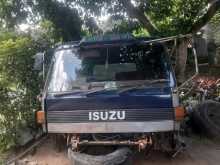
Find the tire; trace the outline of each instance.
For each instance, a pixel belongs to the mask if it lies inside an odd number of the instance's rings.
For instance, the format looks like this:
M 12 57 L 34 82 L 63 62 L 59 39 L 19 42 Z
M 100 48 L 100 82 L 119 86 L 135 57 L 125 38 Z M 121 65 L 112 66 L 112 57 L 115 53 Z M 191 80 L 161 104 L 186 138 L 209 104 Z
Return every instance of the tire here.
M 133 156 L 131 155 L 129 155 L 126 160 L 122 163 L 119 165 L 133 165 Z
M 207 100 L 200 104 L 196 107 L 192 114 L 192 124 L 194 128 L 194 130 L 199 131 L 200 134 L 211 138 L 219 138 L 220 136 L 220 103 L 211 100 Z
M 71 160 L 72 164 L 73 165 L 132 165 L 132 161 L 130 157 L 131 153 L 131 150 L 127 148 L 120 148 L 113 152 L 109 154 L 105 155 L 101 155 L 97 156 L 89 155 L 84 153 L 74 152 L 69 148 L 68 151 L 68 158 Z

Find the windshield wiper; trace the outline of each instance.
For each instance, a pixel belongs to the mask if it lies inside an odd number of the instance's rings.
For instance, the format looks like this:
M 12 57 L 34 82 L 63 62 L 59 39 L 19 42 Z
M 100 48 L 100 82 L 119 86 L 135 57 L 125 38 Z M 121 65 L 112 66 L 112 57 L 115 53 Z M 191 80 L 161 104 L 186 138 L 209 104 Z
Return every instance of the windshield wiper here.
M 102 92 L 106 92 L 114 90 L 116 90 L 116 88 L 103 88 L 105 89 L 92 90 L 87 92 L 86 95 L 88 95 L 97 93 Z
M 119 94 L 132 90 L 141 89 L 148 87 L 146 86 L 149 85 L 159 83 L 169 82 L 169 80 L 165 79 L 159 79 L 157 80 L 147 80 L 140 84 L 129 84 L 124 86 L 122 85 L 123 86 L 118 86 L 120 90 L 116 93 Z M 114 87 L 112 88 L 105 88 L 93 90 L 84 90 L 70 91 L 55 93 L 53 93 L 53 96 L 56 97 L 60 97 L 72 95 L 81 94 L 86 96 L 97 93 L 102 92 L 116 90 L 118 89 Z
M 53 93 L 54 98 L 55 97 L 59 97 L 71 95 L 79 94 L 83 94 L 86 92 L 84 91 L 78 90 L 80 91 L 69 91 L 63 92 Z
M 152 80 L 146 81 L 142 84 L 131 85 L 127 86 L 124 88 L 123 88 L 117 92 L 119 94 L 129 91 L 140 89 L 144 89 L 144 88 L 148 87 L 148 85 L 156 84 L 158 83 L 162 83 L 169 82 L 169 80 L 165 79 L 160 79 L 156 80 Z
M 83 90 L 75 91 L 70 91 L 64 92 L 54 93 L 53 96 L 56 97 L 61 97 L 65 96 L 78 94 L 82 94 L 87 96 L 88 95 L 93 94 L 104 91 L 109 91 L 110 87 L 109 89 L 99 89 L 95 90 L 81 91 Z

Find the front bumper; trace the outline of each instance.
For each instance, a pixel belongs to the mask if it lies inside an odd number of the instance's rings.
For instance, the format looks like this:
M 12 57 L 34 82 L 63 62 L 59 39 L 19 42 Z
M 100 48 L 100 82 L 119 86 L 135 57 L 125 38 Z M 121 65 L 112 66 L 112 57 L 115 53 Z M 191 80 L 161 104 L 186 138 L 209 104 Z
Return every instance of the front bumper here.
M 49 134 L 50 133 L 140 133 L 159 132 L 163 132 L 174 131 L 175 129 L 175 121 L 171 120 L 165 120 L 161 121 L 156 121 L 136 122 L 102 122 L 82 123 L 48 123 L 47 125 Z

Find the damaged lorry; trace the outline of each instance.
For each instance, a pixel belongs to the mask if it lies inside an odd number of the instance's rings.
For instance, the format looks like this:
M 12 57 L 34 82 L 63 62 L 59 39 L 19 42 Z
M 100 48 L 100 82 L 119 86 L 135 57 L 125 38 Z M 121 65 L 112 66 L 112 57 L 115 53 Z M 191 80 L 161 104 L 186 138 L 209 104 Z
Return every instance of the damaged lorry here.
M 161 149 L 165 151 L 172 151 L 176 150 L 178 143 L 180 123 L 184 117 L 184 109 L 180 106 L 175 76 L 165 45 L 157 41 L 149 42 L 150 38 L 136 38 L 129 35 L 116 35 L 112 36 L 97 36 L 83 39 L 78 42 L 67 43 L 56 47 L 51 61 L 44 90 L 42 97 L 42 110 L 37 112 L 37 121 L 41 124 L 44 132 L 65 137 L 66 144 L 72 154 L 72 158 L 80 163 L 81 159 L 85 159 L 81 162 L 90 161 L 86 164 L 108 164 L 104 161 L 109 161 L 113 164 L 119 164 L 124 162 L 125 157 L 119 154 L 128 154 L 128 148 L 131 150 L 145 151 L 150 149 Z M 86 147 L 94 147 L 96 151 L 100 147 L 106 148 L 110 147 L 114 148 L 114 152 L 100 154 L 99 156 L 80 152 Z

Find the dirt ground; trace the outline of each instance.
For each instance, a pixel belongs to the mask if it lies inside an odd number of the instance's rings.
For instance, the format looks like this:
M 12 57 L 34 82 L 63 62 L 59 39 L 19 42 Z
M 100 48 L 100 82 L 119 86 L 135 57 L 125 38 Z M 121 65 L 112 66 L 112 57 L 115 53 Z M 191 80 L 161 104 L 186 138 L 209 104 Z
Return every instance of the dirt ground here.
M 135 155 L 134 158 L 134 165 L 219 165 L 220 163 L 220 141 L 214 142 L 208 140 L 203 138 L 202 139 L 198 137 L 190 137 L 192 138 L 187 138 L 186 141 L 187 146 L 186 150 L 177 155 L 176 157 L 172 159 L 165 154 L 166 153 L 158 152 L 154 152 L 150 153 L 147 158 L 142 154 L 140 153 Z M 33 155 L 29 155 L 23 159 L 27 162 L 27 165 L 71 165 L 67 157 L 67 155 L 64 151 L 62 152 L 56 152 L 55 148 L 53 144 L 50 139 L 49 139 L 40 146 Z

